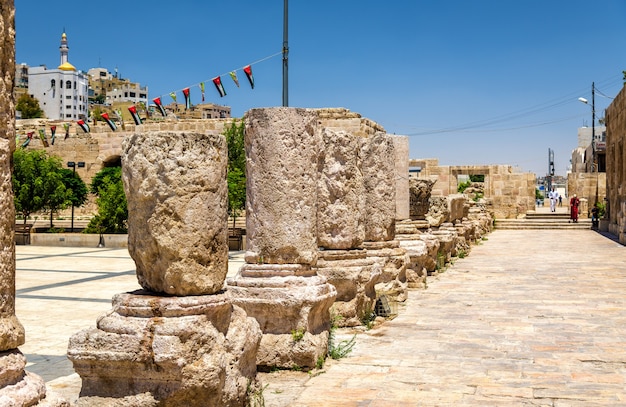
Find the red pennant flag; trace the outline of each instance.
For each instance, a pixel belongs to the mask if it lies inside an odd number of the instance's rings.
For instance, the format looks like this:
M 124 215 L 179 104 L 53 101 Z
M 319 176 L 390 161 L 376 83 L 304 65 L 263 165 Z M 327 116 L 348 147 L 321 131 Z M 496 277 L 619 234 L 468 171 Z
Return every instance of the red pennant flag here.
M 190 100 L 190 89 L 188 88 L 186 88 L 182 90 L 182 91 L 185 98 L 185 108 L 186 110 L 190 109 L 191 105 Z
M 221 79 L 219 76 L 214 78 L 212 80 L 216 88 L 220 95 L 220 97 L 222 97 L 226 95 L 226 92 L 222 84 Z
M 108 112 L 107 114 L 106 112 L 101 114 L 101 117 L 104 119 L 111 129 L 111 130 L 115 131 L 117 128 L 115 124 L 113 122 L 109 117 Z
M 243 71 L 244 71 L 252 89 L 254 89 L 254 80 L 251 68 L 251 65 L 249 65 L 245 67 L 244 66 Z
M 128 109 L 136 125 L 141 125 L 142 123 L 141 119 L 138 114 L 137 111 L 136 107 L 133 105 L 131 105 Z
M 51 131 L 51 144 L 54 145 L 55 139 L 56 129 L 56 125 L 55 127 L 54 125 L 50 127 Z
M 90 132 L 90 128 L 88 124 L 83 120 L 78 120 L 77 123 L 82 129 L 85 133 L 89 133 Z
M 159 110 L 163 117 L 166 117 L 167 115 L 167 114 L 162 104 L 160 97 L 156 97 L 158 98 L 153 99 L 153 101 Z

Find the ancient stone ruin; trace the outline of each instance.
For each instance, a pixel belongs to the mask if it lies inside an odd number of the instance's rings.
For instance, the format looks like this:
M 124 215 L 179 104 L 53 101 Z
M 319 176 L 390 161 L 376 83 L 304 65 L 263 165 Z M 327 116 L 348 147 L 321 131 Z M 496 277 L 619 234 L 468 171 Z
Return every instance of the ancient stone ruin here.
M 0 0 L 0 66 L 3 74 L 0 78 L 0 115 L 3 119 L 0 123 L 0 294 L 2 299 L 0 303 L 0 406 L 66 406 L 70 404 L 51 393 L 47 393 L 45 384 L 42 378 L 25 370 L 27 360 L 17 347 L 25 343 L 25 330 L 15 314 L 15 278 L 16 262 L 14 240 L 14 232 L 15 212 L 11 178 L 12 172 L 11 165 L 13 152 L 15 148 L 15 105 L 13 95 L 15 64 L 15 47 L 14 6 L 12 1 Z
M 134 292 L 118 294 L 113 299 L 113 309 L 97 321 L 97 328 L 84 330 L 73 335 L 69 342 L 68 356 L 83 381 L 78 405 L 99 406 L 114 398 L 117 406 L 157 405 L 196 406 L 241 406 L 245 404 L 248 389 L 256 384 L 256 356 L 261 336 L 258 323 L 233 303 L 223 287 L 227 269 L 227 230 L 226 143 L 223 136 L 180 132 L 135 133 L 124 141 L 123 178 L 129 213 L 129 253 L 136 263 L 138 281 L 142 288 Z
M 312 368 L 326 355 L 330 325 L 330 308 L 336 298 L 336 289 L 321 276 L 317 275 L 315 267 L 318 257 L 317 233 L 318 175 L 317 163 L 322 136 L 316 130 L 316 115 L 314 110 L 289 108 L 270 108 L 249 110 L 244 117 L 246 127 L 245 138 L 247 162 L 247 213 L 246 220 L 248 247 L 245 256 L 246 263 L 234 278 L 228 281 L 228 289 L 234 302 L 259 322 L 263 335 L 257 356 L 257 366 L 292 368 Z

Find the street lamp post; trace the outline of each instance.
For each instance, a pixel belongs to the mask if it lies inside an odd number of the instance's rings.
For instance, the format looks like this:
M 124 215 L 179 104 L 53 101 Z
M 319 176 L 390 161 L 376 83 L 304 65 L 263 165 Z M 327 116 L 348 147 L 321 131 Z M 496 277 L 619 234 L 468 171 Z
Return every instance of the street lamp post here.
M 85 167 L 85 162 L 78 162 L 70 161 L 66 163 L 68 167 L 73 169 L 74 175 L 76 172 L 76 167 L 81 168 Z M 74 231 L 74 204 L 72 200 L 71 211 L 71 233 L 75 232 Z
M 592 138 L 591 142 L 592 150 L 592 160 L 591 169 L 593 173 L 598 171 L 596 160 L 595 129 L 595 82 L 592 82 L 592 101 L 591 105 L 592 111 Z M 588 100 L 582 97 L 577 99 L 583 103 L 588 104 Z

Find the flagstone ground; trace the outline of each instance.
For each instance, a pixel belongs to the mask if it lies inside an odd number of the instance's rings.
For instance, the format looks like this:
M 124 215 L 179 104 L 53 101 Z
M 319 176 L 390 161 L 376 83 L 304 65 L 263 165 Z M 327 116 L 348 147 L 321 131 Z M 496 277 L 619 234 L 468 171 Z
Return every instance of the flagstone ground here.
M 427 290 L 411 290 L 407 302 L 399 306 L 399 315 L 381 326 L 358 334 L 353 352 L 340 361 L 328 361 L 324 369 L 308 372 L 283 371 L 259 374 L 266 386 L 263 392 L 266 406 L 590 406 L 626 406 L 626 248 L 611 239 L 591 230 L 562 231 L 554 230 L 496 230 L 472 250 L 468 257 L 458 260 L 443 273 L 428 280 Z M 69 336 L 82 329 L 94 326 L 98 316 L 108 311 L 113 294 L 138 289 L 133 264 L 125 249 L 100 249 L 17 246 L 17 286 L 16 313 L 26 330 L 26 344 L 20 347 L 30 363 L 26 369 L 44 377 L 49 388 L 75 401 L 80 389 L 80 381 L 65 356 Z M 243 262 L 242 252 L 232 252 L 228 275 L 233 275 Z M 350 338 L 351 331 L 343 330 L 340 338 Z

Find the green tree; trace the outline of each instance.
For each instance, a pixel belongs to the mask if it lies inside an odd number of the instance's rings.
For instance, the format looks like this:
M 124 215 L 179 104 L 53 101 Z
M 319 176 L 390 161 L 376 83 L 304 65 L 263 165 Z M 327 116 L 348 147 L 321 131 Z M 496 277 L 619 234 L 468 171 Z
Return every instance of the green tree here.
M 227 176 L 228 188 L 228 213 L 233 219 L 233 228 L 235 225 L 236 219 L 245 208 L 246 198 L 246 160 L 244 142 L 244 134 L 245 126 L 243 121 L 234 120 L 229 127 L 225 127 L 224 134 L 226 138 L 228 151 L 228 172 Z
M 59 157 L 49 157 L 44 150 L 31 150 L 17 149 L 13 155 L 13 169 L 12 180 L 16 212 L 22 215 L 25 223 L 31 213 L 46 209 L 51 210 L 51 226 L 53 212 L 70 204 L 68 192 L 63 182 L 62 171 L 62 163 Z
M 76 207 L 80 207 L 84 205 L 88 198 L 89 191 L 85 183 L 75 171 L 63 167 L 62 172 L 62 179 L 64 184 L 70 195 L 69 196 L 70 204 L 72 204 Z
M 120 234 L 127 233 L 127 226 L 128 214 L 126 197 L 124 191 L 121 176 L 121 167 L 107 167 L 98 173 L 92 181 L 90 190 L 97 195 L 96 202 L 98 209 L 98 213 L 91 220 L 85 230 L 86 233 L 115 233 Z
M 20 96 L 17 101 L 16 106 L 16 110 L 21 112 L 21 117 L 24 119 L 35 118 L 39 118 L 43 117 L 44 113 L 39 104 L 38 100 L 25 93 Z

